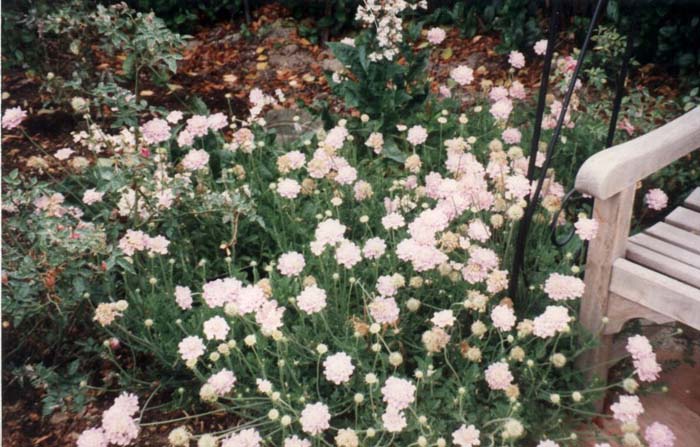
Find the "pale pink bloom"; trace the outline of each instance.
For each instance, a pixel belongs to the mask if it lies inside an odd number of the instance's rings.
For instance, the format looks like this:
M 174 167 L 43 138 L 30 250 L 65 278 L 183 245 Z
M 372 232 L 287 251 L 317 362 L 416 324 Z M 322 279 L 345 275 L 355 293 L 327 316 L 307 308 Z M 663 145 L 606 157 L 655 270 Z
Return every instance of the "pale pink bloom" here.
M 122 392 L 115 400 L 112 407 L 120 407 L 126 414 L 130 415 L 134 415 L 139 410 L 138 399 L 136 395 L 132 393 Z
M 527 94 L 524 85 L 518 81 L 514 81 L 509 89 L 509 94 L 511 98 L 522 100 L 526 98 Z
M 641 381 L 650 382 L 657 380 L 662 370 L 656 359 L 655 353 L 650 355 L 633 360 L 633 365 L 636 373 Z
M 493 390 L 506 390 L 511 384 L 514 379 L 510 371 L 507 363 L 503 362 L 498 362 L 490 365 L 485 372 L 485 378 L 489 387 Z
M 544 55 L 546 52 L 548 44 L 548 42 L 545 38 L 536 42 L 533 47 L 534 51 L 537 55 Z
M 178 351 L 180 354 L 182 359 L 186 361 L 191 360 L 195 360 L 204 354 L 205 350 L 205 346 L 201 338 L 197 336 L 188 336 L 181 341 L 178 346 Z
M 439 327 L 432 327 L 429 331 L 425 331 L 422 336 L 421 339 L 427 351 L 431 353 L 439 352 L 445 348 L 449 342 L 450 336 L 445 330 Z
M 408 129 L 407 137 L 407 141 L 414 146 L 422 144 L 427 140 L 428 135 L 427 131 L 424 127 L 419 125 L 415 125 Z
M 446 98 L 450 98 L 452 95 L 451 91 L 448 86 L 444 85 L 440 85 L 439 88 L 439 93 L 442 97 Z
M 299 169 L 303 167 L 305 163 L 306 159 L 304 154 L 297 150 L 287 152 L 284 156 L 289 164 L 289 167 L 293 170 Z
M 390 297 L 395 295 L 398 289 L 398 287 L 392 275 L 383 275 L 378 278 L 376 287 L 379 294 L 383 297 Z
M 256 312 L 255 316 L 256 322 L 261 328 L 263 334 L 267 335 L 271 334 L 283 326 L 283 316 L 286 308 L 278 306 L 276 301 L 272 300 L 268 300 L 261 305 Z
M 220 316 L 215 316 L 204 322 L 203 327 L 203 331 L 207 340 L 225 340 L 230 330 L 229 326 L 225 319 Z
M 216 394 L 220 397 L 225 395 L 231 391 L 236 381 L 236 378 L 233 372 L 232 372 L 227 369 L 223 369 L 217 373 L 213 375 L 208 379 L 206 383 L 210 385 L 214 390 Z
M 217 279 L 204 284 L 203 289 L 202 296 L 207 305 L 211 308 L 221 307 L 228 303 L 234 303 L 237 299 L 242 289 L 242 283 L 238 280 L 234 278 L 224 278 L 222 279 Z
M 241 431 L 237 433 L 234 433 L 222 440 L 221 447 L 262 447 L 262 439 L 257 430 L 250 428 Z
M 139 411 L 138 399 L 135 395 L 127 393 L 122 393 L 108 410 L 103 413 L 102 420 L 102 427 L 108 442 L 116 445 L 125 446 L 131 444 L 137 437 L 140 429 L 138 423 L 133 417 L 135 413 Z
M 410 406 L 415 400 L 416 387 L 411 381 L 393 376 L 386 380 L 385 384 L 381 389 L 383 400 L 390 407 L 392 407 L 398 410 L 402 410 Z
M 496 102 L 490 107 L 489 111 L 493 117 L 499 120 L 506 121 L 510 115 L 512 111 L 513 107 L 512 101 L 508 98 L 504 98 Z
M 545 282 L 544 291 L 550 298 L 556 301 L 565 300 L 569 300 L 579 298 L 583 295 L 585 287 L 584 282 L 580 279 L 573 276 L 558 274 L 560 273 L 552 273 Z
M 349 185 L 353 183 L 357 178 L 357 170 L 350 166 L 345 166 L 338 169 L 337 174 L 335 180 L 338 184 L 345 185 Z
M 372 185 L 364 180 L 361 180 L 356 182 L 353 188 L 354 196 L 357 201 L 363 201 L 373 196 L 373 192 Z
M 146 243 L 146 247 L 150 254 L 154 254 L 165 255 L 168 253 L 168 247 L 171 242 L 164 237 L 159 235 L 159 236 L 147 238 Z
M 247 128 L 243 127 L 235 132 L 233 136 L 233 148 L 239 148 L 245 153 L 251 153 L 254 149 L 255 145 L 254 144 L 255 136 L 251 130 Z
M 330 130 L 324 140 L 324 144 L 329 146 L 335 149 L 341 149 L 345 141 L 349 134 L 346 128 L 341 126 L 336 126 Z
M 324 375 L 327 380 L 337 385 L 339 385 L 348 381 L 352 375 L 355 368 L 352 363 L 352 358 L 343 352 L 340 352 L 327 357 L 323 363 L 324 369 Z
M 19 107 L 14 107 L 6 110 L 2 118 L 2 128 L 9 130 L 16 128 L 27 116 L 27 113 Z
M 343 235 L 346 230 L 346 226 L 342 224 L 337 219 L 327 219 L 320 223 L 315 231 L 315 238 L 319 243 L 324 244 L 334 245 L 342 240 L 343 240 Z
M 385 229 L 390 230 L 397 229 L 405 226 L 405 221 L 402 215 L 398 213 L 394 212 L 389 214 L 382 218 L 381 222 Z
M 94 189 L 87 189 L 84 193 L 82 200 L 87 205 L 91 205 L 102 201 L 104 194 L 103 192 L 99 192 Z
M 631 422 L 636 422 L 639 415 L 643 414 L 644 409 L 638 397 L 633 395 L 621 395 L 618 402 L 610 406 L 610 408 L 613 413 L 613 417 L 620 422 L 624 423 Z
M 407 422 L 403 412 L 396 408 L 391 406 L 388 406 L 385 412 L 382 416 L 382 421 L 384 429 L 392 433 L 396 433 L 400 432 L 407 426 Z
M 463 65 L 460 65 L 450 71 L 450 76 L 455 82 L 461 86 L 469 85 L 474 79 L 473 73 L 473 69 Z
M 618 123 L 617 128 L 623 130 L 628 133 L 629 136 L 633 135 L 635 128 L 627 118 L 625 117 Z
M 438 45 L 443 42 L 446 37 L 446 32 L 442 28 L 434 27 L 428 30 L 427 37 L 428 42 L 434 45 Z
M 489 95 L 489 99 L 494 102 L 498 101 L 502 99 L 506 99 L 508 96 L 508 91 L 505 87 L 501 86 L 495 86 L 490 90 Z
M 509 55 L 508 61 L 510 65 L 514 68 L 519 69 L 523 68 L 525 65 L 525 58 L 524 56 L 521 52 L 517 51 L 511 51 Z
M 159 118 L 155 118 L 145 123 L 141 128 L 143 139 L 147 144 L 157 144 L 167 140 L 170 138 L 170 128 L 167 121 Z
M 454 314 L 452 310 L 444 310 L 435 313 L 431 321 L 435 326 L 443 328 L 450 327 L 454 324 L 455 318 Z
M 365 142 L 365 146 L 372 148 L 375 154 L 379 154 L 382 152 L 384 143 L 383 135 L 379 132 L 372 132 L 368 138 Z
M 491 318 L 496 328 L 502 331 L 508 331 L 513 328 L 516 322 L 516 318 L 514 310 L 510 306 L 502 305 L 498 305 L 493 308 L 491 312 Z
M 594 219 L 586 218 L 581 218 L 574 224 L 576 233 L 581 240 L 589 241 L 595 238 L 599 226 L 598 222 Z
M 536 447 L 559 447 L 561 446 L 557 443 L 551 440 L 543 440 L 539 442 Z
M 299 421 L 300 421 L 303 431 L 312 435 L 317 435 L 330 428 L 330 424 L 329 424 L 331 416 L 329 412 L 328 407 L 324 404 L 319 402 L 314 404 L 307 404 L 301 413 Z
M 459 447 L 472 447 L 480 445 L 480 431 L 473 425 L 469 425 L 468 427 L 464 424 L 462 424 L 459 429 L 452 433 L 453 444 Z
M 647 207 L 653 210 L 661 210 L 667 207 L 668 201 L 668 197 L 662 189 L 656 188 L 648 191 L 645 196 L 644 200 L 647 205 Z
M 370 314 L 375 322 L 382 324 L 392 324 L 397 321 L 400 313 L 398 306 L 394 298 L 387 298 L 377 297 L 369 304 L 368 309 Z
M 548 338 L 553 336 L 558 332 L 562 332 L 568 328 L 568 324 L 572 318 L 568 313 L 568 309 L 563 306 L 547 306 L 544 312 L 533 320 L 533 334 L 538 337 L 543 338 Z
M 256 384 L 258 392 L 262 393 L 263 394 L 268 394 L 272 391 L 273 387 L 271 382 L 269 380 L 263 379 L 256 379 Z
M 177 124 L 183 117 L 183 113 L 180 111 L 171 111 L 166 117 L 166 121 L 172 124 Z
M 305 288 L 296 299 L 298 305 L 301 310 L 308 314 L 316 313 L 322 311 L 326 306 L 326 291 L 314 285 Z
M 652 346 L 647 337 L 640 335 L 636 335 L 629 337 L 626 346 L 627 351 L 635 358 L 642 358 L 654 354 Z
M 192 146 L 194 142 L 194 137 L 190 132 L 186 130 L 182 130 L 178 135 L 177 138 L 177 142 L 180 147 Z
M 77 440 L 76 447 L 108 447 L 108 441 L 105 433 L 102 428 L 93 428 L 85 430 L 81 433 Z
M 520 131 L 515 128 L 508 128 L 503 131 L 501 135 L 503 140 L 506 144 L 519 144 L 521 140 L 522 136 Z
M 209 129 L 209 125 L 207 117 L 202 115 L 194 115 L 186 121 L 186 126 L 185 130 L 189 132 L 193 137 L 202 137 L 208 134 Z
M 209 160 L 209 154 L 204 150 L 191 150 L 184 156 L 182 161 L 182 165 L 186 170 L 191 171 L 196 171 L 207 167 Z
M 437 248 L 433 246 L 418 243 L 412 239 L 405 239 L 398 244 L 396 248 L 397 255 L 402 261 L 411 262 L 414 269 L 418 272 L 428 271 L 449 260 L 447 256 Z
M 354 38 L 348 37 L 347 37 L 340 40 L 341 41 L 339 42 L 352 47 L 355 47 L 356 44 Z M 286 445 L 285 447 L 287 447 Z
M 475 219 L 470 222 L 467 229 L 467 234 L 470 238 L 478 241 L 482 243 L 486 241 L 491 237 L 491 233 L 488 226 L 484 222 L 479 219 Z
M 65 148 L 58 150 L 54 155 L 55 158 L 59 160 L 63 161 L 69 158 L 74 152 L 72 149 L 68 148 Z
M 301 191 L 301 186 L 296 180 L 285 178 L 278 183 L 277 187 L 277 191 L 280 196 L 289 199 L 295 199 Z
M 531 185 L 530 181 L 523 175 L 520 174 L 516 175 L 507 176 L 505 180 L 506 193 L 505 196 L 508 199 L 516 199 L 518 200 L 523 199 L 528 196 L 531 192 Z
M 172 189 L 167 188 L 160 191 L 156 192 L 155 196 L 157 200 L 158 207 L 162 209 L 170 209 L 174 201 L 175 197 Z
M 192 305 L 192 298 L 191 291 L 188 287 L 180 286 L 175 286 L 175 299 L 177 304 L 180 308 L 184 310 L 191 309 Z
M 644 433 L 644 437 L 650 447 L 673 447 L 676 439 L 674 434 L 669 427 L 658 422 L 653 423 L 647 427 Z
M 286 438 L 284 441 L 283 447 L 312 447 L 312 446 L 311 442 L 305 439 L 300 439 L 297 435 L 293 435 L 293 436 Z
M 278 269 L 282 275 L 287 276 L 298 276 L 301 272 L 305 266 L 305 260 L 302 254 L 292 251 L 281 255 L 278 261 Z
M 341 265 L 348 269 L 351 268 L 362 260 L 362 256 L 360 248 L 356 244 L 352 242 L 347 240 L 343 240 L 336 249 L 336 261 Z
M 119 244 L 119 248 L 123 251 L 125 255 L 132 256 L 135 252 L 144 250 L 146 247 L 148 239 L 147 235 L 141 231 L 127 230 L 126 234 L 120 239 Z
M 252 312 L 256 312 L 265 301 L 265 294 L 263 289 L 256 285 L 244 286 L 238 295 L 235 299 L 234 303 L 239 314 L 244 315 Z
M 370 259 L 377 259 L 385 253 L 386 249 L 386 244 L 384 240 L 378 237 L 374 237 L 366 241 L 363 250 L 363 254 L 365 258 Z
M 223 113 L 219 112 L 214 114 L 207 117 L 207 124 L 209 128 L 214 131 L 220 130 L 228 126 L 228 120 L 227 116 Z

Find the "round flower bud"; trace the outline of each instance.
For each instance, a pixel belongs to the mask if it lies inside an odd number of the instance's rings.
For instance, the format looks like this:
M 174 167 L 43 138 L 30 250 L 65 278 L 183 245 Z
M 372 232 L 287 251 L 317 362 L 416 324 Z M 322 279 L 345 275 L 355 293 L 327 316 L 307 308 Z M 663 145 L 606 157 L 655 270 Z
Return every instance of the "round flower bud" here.
M 366 436 L 369 438 L 374 438 L 376 435 L 376 431 L 375 429 L 370 427 L 371 428 L 368 428 L 366 432 Z
M 317 345 L 316 350 L 319 353 L 317 354 L 323 355 L 327 353 L 328 352 L 328 348 L 326 344 L 321 343 Z
M 278 410 L 273 408 L 268 413 L 268 418 L 273 421 L 277 420 L 279 417 L 279 412 Z
M 147 319 L 144 321 L 144 325 L 148 328 L 152 327 L 154 323 L 152 319 Z
M 378 380 L 375 374 L 371 373 L 367 373 L 369 374 L 365 375 L 365 383 L 369 384 L 370 385 L 376 384 L 378 381 Z
M 354 401 L 356 404 L 360 404 L 363 403 L 364 399 L 364 395 L 360 393 L 356 393 L 354 396 Z
M 563 354 L 559 353 L 554 353 L 550 358 L 551 363 L 557 368 L 561 368 L 566 365 L 567 360 L 565 356 Z
M 574 402 L 579 402 L 581 401 L 583 396 L 582 395 L 580 392 L 576 391 L 574 392 L 573 392 L 571 397 Z
M 425 447 L 428 445 L 428 441 L 427 440 L 424 436 L 420 436 L 417 440 L 416 443 L 417 443 L 419 447 Z
M 217 438 L 212 435 L 208 434 L 203 434 L 199 439 L 197 443 L 197 447 L 216 447 L 217 445 Z
M 446 445 L 447 444 L 445 439 L 443 438 L 438 438 L 437 442 L 436 443 L 437 447 L 445 447 Z
M 115 303 L 115 307 L 118 311 L 122 312 L 126 310 L 128 307 L 128 302 L 124 300 L 120 300 Z
M 209 356 L 210 361 L 213 362 L 217 362 L 220 358 L 220 354 L 217 352 L 212 352 Z
M 510 418 L 505 423 L 503 427 L 504 429 L 502 436 L 505 439 L 517 439 L 521 437 L 524 433 L 524 428 L 522 424 L 518 420 Z
M 409 298 L 411 299 L 407 300 L 406 305 L 407 309 L 411 312 L 416 312 L 420 308 L 421 304 L 420 300 L 413 298 Z
M 424 415 L 420 415 L 418 418 L 418 422 L 422 425 L 426 425 L 428 421 L 426 416 Z
M 377 323 L 372 323 L 369 329 L 370 333 L 375 334 L 379 333 L 381 329 L 381 326 Z
M 561 400 L 561 399 L 560 395 L 556 393 L 552 393 L 551 395 L 550 393 L 549 399 L 552 403 L 556 405 L 560 404 Z
M 417 369 L 414 373 L 414 377 L 419 380 L 421 380 L 424 376 L 424 375 L 423 371 Z
M 403 359 L 402 355 L 398 352 L 394 352 L 389 355 L 389 362 L 392 366 L 397 367 L 401 365 L 403 363 Z
M 632 394 L 636 392 L 639 386 L 637 382 L 634 379 L 630 378 L 626 378 L 628 379 L 624 379 L 622 384 L 625 391 Z
M 255 346 L 256 342 L 257 342 L 256 337 L 254 334 L 252 334 L 245 337 L 244 342 L 246 346 L 251 347 Z
M 291 417 L 289 415 L 285 415 L 281 417 L 280 422 L 282 426 L 286 426 L 285 427 L 290 425 L 292 421 Z

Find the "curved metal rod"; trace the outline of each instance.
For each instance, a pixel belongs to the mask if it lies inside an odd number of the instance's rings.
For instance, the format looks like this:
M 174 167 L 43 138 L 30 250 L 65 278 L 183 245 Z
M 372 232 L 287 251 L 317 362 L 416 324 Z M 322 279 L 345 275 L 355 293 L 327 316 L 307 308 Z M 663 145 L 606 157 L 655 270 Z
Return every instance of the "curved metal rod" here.
M 558 210 L 554 214 L 550 223 L 551 239 L 552 244 L 560 248 L 569 243 L 575 234 L 575 228 L 572 228 L 566 235 L 564 239 L 560 239 L 557 235 L 557 223 L 562 212 L 567 213 L 566 208 L 573 195 L 577 192 L 575 188 L 573 188 L 566 193 Z M 582 196 L 573 200 L 591 201 L 590 199 Z

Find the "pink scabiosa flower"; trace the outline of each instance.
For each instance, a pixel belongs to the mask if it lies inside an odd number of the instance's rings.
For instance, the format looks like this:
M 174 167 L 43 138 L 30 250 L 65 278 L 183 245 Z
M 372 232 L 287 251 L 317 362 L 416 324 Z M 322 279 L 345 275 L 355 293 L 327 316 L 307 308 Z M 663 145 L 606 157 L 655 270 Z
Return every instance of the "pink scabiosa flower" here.
M 134 394 L 122 393 L 108 410 L 103 413 L 102 420 L 102 427 L 108 442 L 116 445 L 125 446 L 131 444 L 138 436 L 139 430 L 139 426 L 133 416 L 139 409 L 138 400 Z
M 493 117 L 498 120 L 507 121 L 513 109 L 513 105 L 511 99 L 505 98 L 496 102 L 490 107 L 489 111 Z
M 474 79 L 473 73 L 473 69 L 463 65 L 460 65 L 450 71 L 450 78 L 454 81 L 461 86 L 469 85 Z
M 208 134 L 209 128 L 209 123 L 207 117 L 202 115 L 195 115 L 187 120 L 185 130 L 194 137 L 202 137 Z
M 405 226 L 405 221 L 402 215 L 396 212 L 394 212 L 389 214 L 382 218 L 381 222 L 385 229 L 390 230 L 394 230 Z
M 648 339 L 641 335 L 636 335 L 629 338 L 627 343 L 626 348 L 632 357 L 635 372 L 642 381 L 653 381 L 657 379 L 661 370 L 661 366 L 657 363 L 656 356 Z
M 322 311 L 326 306 L 326 292 L 322 289 L 314 285 L 305 288 L 296 299 L 298 307 L 307 314 L 313 314 Z
M 636 335 L 628 338 L 626 346 L 626 350 L 635 358 L 640 358 L 654 354 L 653 353 L 653 349 L 647 337 L 640 335 Z
M 103 192 L 99 192 L 95 189 L 89 189 L 84 192 L 82 200 L 87 205 L 91 205 L 102 201 L 104 194 Z
M 490 365 L 485 372 L 485 378 L 490 389 L 495 390 L 506 390 L 512 383 L 514 379 L 510 371 L 507 363 L 503 362 L 498 362 Z
M 203 327 L 203 331 L 207 340 L 225 340 L 230 328 L 228 324 L 225 319 L 219 316 L 215 316 L 204 322 Z
M 538 41 L 534 44 L 533 49 L 536 54 L 541 56 L 545 54 L 547 49 L 548 43 L 546 39 L 543 39 Z
M 147 144 L 157 144 L 169 139 L 171 130 L 166 120 L 158 118 L 156 118 L 145 123 L 141 128 L 143 139 Z
M 133 230 L 127 230 L 126 234 L 120 240 L 118 244 L 123 253 L 128 256 L 132 256 L 135 252 L 145 250 L 147 246 L 148 240 L 148 236 L 141 231 Z
M 415 125 L 408 129 L 407 137 L 407 141 L 411 144 L 415 146 L 425 143 L 427 139 L 428 135 L 427 131 L 424 127 L 419 125 Z
M 390 407 L 392 407 L 398 410 L 403 410 L 412 404 L 415 400 L 416 387 L 411 381 L 393 376 L 386 380 L 385 384 L 381 389 L 383 400 Z
M 180 147 L 183 147 L 192 146 L 194 142 L 194 137 L 190 132 L 186 130 L 182 130 L 178 135 L 177 138 L 177 142 Z
M 435 326 L 443 328 L 447 327 L 451 327 L 454 323 L 455 319 L 454 314 L 452 310 L 444 310 L 435 313 L 431 321 Z
M 265 301 L 265 293 L 263 289 L 256 285 L 244 286 L 238 295 L 234 300 L 238 313 L 244 315 L 249 313 L 256 312 Z
M 503 140 L 506 144 L 519 144 L 522 137 L 521 133 L 518 129 L 514 128 L 507 128 L 502 132 L 502 136 Z
M 578 219 L 578 221 L 574 225 L 576 233 L 582 241 L 583 240 L 589 241 L 594 239 L 597 233 L 599 225 L 597 221 L 594 219 L 583 217 Z
M 531 193 L 531 185 L 530 181 L 523 175 L 520 174 L 516 175 L 511 175 L 506 177 L 505 182 L 506 192 L 505 197 L 508 199 L 515 199 L 519 200 L 524 198 Z
M 299 438 L 296 434 L 292 436 L 284 439 L 283 447 L 312 447 L 312 443 L 308 440 Z
M 391 433 L 396 433 L 400 432 L 407 426 L 407 422 L 403 412 L 393 406 L 389 406 L 386 410 L 382 417 L 382 421 L 384 429 Z
M 269 300 L 264 302 L 256 312 L 255 316 L 256 322 L 261 328 L 262 333 L 267 336 L 271 334 L 283 326 L 283 316 L 286 308 L 278 306 L 276 300 Z
M 363 201 L 372 197 L 374 193 L 372 187 L 370 183 L 363 180 L 358 180 L 353 187 L 354 197 L 357 201 Z
M 329 131 L 323 143 L 328 146 L 335 149 L 341 149 L 345 141 L 349 135 L 349 133 L 345 127 L 340 126 L 336 126 Z
M 368 306 L 369 312 L 375 322 L 382 324 L 394 324 L 398 319 L 400 311 L 394 298 L 388 298 L 376 297 Z
M 380 257 L 385 253 L 386 249 L 386 244 L 384 240 L 378 237 L 374 237 L 366 241 L 363 250 L 363 254 L 365 258 L 374 260 Z
M 492 87 L 489 93 L 489 99 L 493 102 L 495 102 L 508 97 L 508 89 L 502 86 L 495 86 L 493 87 Z
M 379 132 L 372 132 L 369 136 L 365 142 L 365 146 L 372 148 L 375 154 L 379 154 L 383 151 L 384 142 L 383 135 Z
M 210 385 L 213 389 L 216 394 L 220 397 L 225 395 L 230 392 L 233 388 L 236 382 L 236 378 L 233 372 L 227 369 L 223 369 L 217 373 L 213 375 L 208 379 L 206 383 Z
M 202 296 L 207 305 L 211 308 L 221 307 L 229 303 L 234 303 L 237 299 L 243 287 L 242 283 L 238 280 L 234 278 L 224 278 L 211 281 L 203 285 L 203 289 Z
M 442 28 L 434 27 L 428 30 L 427 37 L 428 42 L 434 45 L 438 45 L 443 42 L 446 37 L 446 32 Z
M 560 445 L 554 441 L 550 440 L 543 440 L 539 442 L 536 447 L 560 447 Z
M 517 321 L 514 310 L 510 306 L 504 305 L 498 305 L 493 308 L 491 312 L 491 318 L 496 328 L 502 331 L 507 331 L 511 330 Z
M 108 441 L 105 433 L 102 428 L 93 428 L 85 430 L 81 433 L 77 440 L 76 447 L 108 447 Z
M 514 68 L 519 69 L 523 68 L 525 65 L 525 58 L 524 56 L 521 52 L 517 51 L 511 51 L 509 55 L 508 61 L 510 65 Z
M 644 200 L 648 208 L 658 211 L 663 209 L 667 207 L 668 201 L 668 197 L 663 190 L 656 188 L 648 191 L 645 196 Z
M 2 128 L 9 130 L 13 129 L 20 125 L 23 120 L 27 117 L 27 113 L 19 107 L 14 107 L 6 110 L 2 118 Z
M 543 338 L 548 338 L 554 336 L 557 332 L 561 332 L 567 330 L 571 317 L 568 313 L 568 309 L 563 306 L 547 306 L 543 313 L 534 319 L 533 324 L 533 334 L 538 337 Z
M 237 433 L 234 433 L 222 440 L 221 447 L 261 447 L 262 443 L 262 439 L 257 430 L 251 428 L 243 430 Z
M 55 158 L 61 161 L 67 160 L 74 152 L 72 149 L 68 148 L 65 148 L 58 150 L 54 155 Z
M 328 429 L 330 426 L 329 422 L 331 418 L 328 407 L 324 404 L 319 402 L 312 404 L 307 404 L 300 414 L 300 421 L 303 431 L 311 435 L 317 435 Z
M 545 293 L 552 299 L 556 301 L 565 300 L 569 300 L 579 298 L 583 295 L 585 286 L 584 282 L 580 279 L 573 276 L 558 274 L 560 273 L 552 273 L 545 282 L 544 289 Z
M 509 94 L 511 98 L 522 100 L 526 98 L 527 94 L 524 85 L 518 81 L 514 81 L 509 89 Z
M 178 345 L 178 351 L 180 354 L 182 359 L 186 361 L 196 361 L 199 357 L 203 355 L 205 351 L 205 346 L 201 338 L 197 336 L 188 336 L 181 341 Z
M 362 260 L 362 256 L 360 248 L 356 244 L 352 242 L 347 240 L 343 240 L 339 245 L 336 250 L 336 261 L 341 265 L 348 269 L 351 268 Z
M 186 170 L 191 171 L 197 171 L 205 168 L 208 166 L 209 158 L 209 154 L 204 150 L 191 150 L 184 156 L 182 161 L 182 165 Z
M 219 112 L 211 115 L 207 117 L 207 124 L 209 128 L 214 131 L 220 130 L 228 126 L 228 119 L 224 113 Z
M 669 427 L 658 422 L 653 423 L 647 427 L 644 433 L 644 437 L 650 447 L 673 447 L 676 439 L 674 434 Z
M 454 446 L 463 447 L 472 447 L 480 445 L 480 431 L 473 425 L 466 426 L 465 424 L 462 424 L 459 429 L 458 429 L 452 433 L 452 438 Z
M 301 191 L 301 185 L 295 180 L 286 178 L 280 181 L 277 186 L 277 191 L 280 196 L 289 199 L 295 199 Z
M 357 178 L 357 171 L 354 167 L 350 166 L 344 166 L 339 168 L 336 175 L 335 180 L 338 184 L 343 185 L 351 185 Z
M 292 251 L 281 255 L 278 261 L 278 269 L 282 275 L 287 276 L 298 276 L 301 272 L 305 266 L 305 260 L 302 254 Z
M 347 382 L 353 374 L 354 368 L 351 357 L 344 352 L 340 352 L 327 357 L 323 363 L 324 369 L 324 375 L 327 380 L 337 385 Z
M 343 240 L 343 235 L 347 227 L 335 219 L 327 219 L 320 223 L 315 231 L 315 240 L 322 244 L 334 245 L 342 240 Z
M 635 130 L 635 128 L 629 120 L 629 119 L 625 117 L 618 123 L 617 128 L 623 130 L 628 133 L 629 136 L 632 136 Z
M 146 240 L 146 247 L 150 255 L 155 255 L 153 254 L 166 255 L 168 252 L 168 247 L 171 242 L 164 237 L 159 235 L 154 237 L 148 237 Z
M 183 117 L 183 113 L 180 111 L 171 111 L 165 118 L 167 122 L 173 124 L 177 124 Z
M 643 414 L 644 409 L 638 397 L 633 395 L 621 395 L 617 403 L 613 404 L 610 408 L 613 413 L 613 417 L 621 423 L 636 422 L 639 415 Z
M 184 310 L 191 309 L 192 305 L 192 297 L 191 290 L 187 287 L 179 286 L 175 286 L 175 300 L 177 304 L 180 308 Z

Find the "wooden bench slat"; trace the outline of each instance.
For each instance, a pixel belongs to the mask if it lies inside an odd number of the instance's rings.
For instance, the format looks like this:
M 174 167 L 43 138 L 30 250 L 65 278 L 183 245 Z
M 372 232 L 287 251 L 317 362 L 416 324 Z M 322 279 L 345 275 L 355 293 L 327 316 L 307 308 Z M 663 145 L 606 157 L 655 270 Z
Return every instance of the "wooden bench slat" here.
M 700 212 L 700 187 L 695 189 L 685 201 L 684 204 L 687 208 Z
M 624 259 L 620 258 L 614 262 L 610 287 L 610 291 L 628 300 L 632 301 L 690 326 L 696 329 L 700 329 L 700 290 L 689 285 Z
M 700 212 L 694 211 L 690 209 L 682 207 L 679 207 L 675 209 L 666 217 L 665 222 L 677 227 L 695 234 L 700 234 Z
M 660 273 L 664 274 L 695 287 L 700 288 L 700 269 L 695 268 L 674 259 L 664 256 L 659 253 L 633 243 L 628 243 L 626 255 L 626 259 Z
M 700 254 L 700 236 L 691 233 L 662 222 L 660 222 L 645 230 L 646 233 L 693 252 Z
M 656 252 L 667 257 L 674 259 L 696 268 L 700 269 L 700 255 L 684 249 L 660 239 L 654 237 L 648 234 L 643 233 L 639 233 L 629 238 L 628 243 L 633 243 L 637 245 Z

